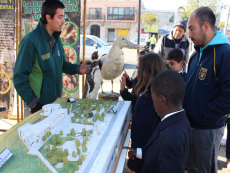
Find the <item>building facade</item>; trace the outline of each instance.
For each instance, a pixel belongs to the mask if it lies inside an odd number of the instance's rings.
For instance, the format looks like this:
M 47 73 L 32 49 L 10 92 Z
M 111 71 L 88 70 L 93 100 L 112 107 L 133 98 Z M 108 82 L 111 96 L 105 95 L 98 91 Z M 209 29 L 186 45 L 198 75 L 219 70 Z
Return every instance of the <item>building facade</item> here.
M 86 10 L 86 35 L 94 35 L 98 37 L 102 40 L 108 43 L 113 43 L 115 39 L 121 35 L 125 35 L 130 39 L 137 37 L 138 31 L 138 22 L 139 4 L 139 0 L 119 0 L 113 1 L 115 0 L 88 0 Z M 81 26 L 83 25 L 83 15 L 81 15 Z M 84 8 L 82 3 L 81 14 L 83 13 Z M 83 30 L 81 27 L 81 32 Z

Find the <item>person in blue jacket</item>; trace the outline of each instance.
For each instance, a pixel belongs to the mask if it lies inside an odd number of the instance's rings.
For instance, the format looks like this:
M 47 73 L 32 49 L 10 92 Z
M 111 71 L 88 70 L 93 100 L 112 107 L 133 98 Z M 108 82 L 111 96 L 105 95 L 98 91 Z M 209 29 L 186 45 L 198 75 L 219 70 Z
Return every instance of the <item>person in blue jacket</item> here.
M 159 55 L 155 53 L 150 53 L 145 55 L 140 59 L 137 78 L 137 83 L 135 89 L 135 94 L 128 93 L 137 100 L 134 110 L 132 119 L 131 136 L 132 141 L 131 146 L 133 148 L 143 148 L 152 134 L 156 127 L 160 119 L 157 115 L 153 106 L 151 95 L 151 84 L 155 76 L 160 72 L 166 69 L 165 65 L 163 61 Z M 134 158 L 136 159 L 129 159 L 127 165 L 129 172 L 141 173 L 143 165 L 142 159 Z M 126 78 L 123 76 L 121 80 L 121 91 L 124 91 L 125 89 Z
M 196 50 L 190 58 L 188 66 L 188 71 L 186 81 L 186 91 L 183 105 L 190 123 L 192 130 L 192 142 L 187 162 L 186 162 L 188 173 L 193 172 L 197 172 L 201 173 L 205 172 L 209 173 L 218 171 L 217 164 L 217 159 L 219 151 L 220 142 L 224 132 L 225 121 L 226 119 L 225 115 L 230 113 L 230 70 L 229 66 L 230 62 L 230 48 L 227 37 L 220 32 L 219 31 L 215 32 L 215 25 L 216 19 L 212 10 L 207 7 L 201 7 L 193 12 L 190 16 L 188 23 L 189 35 L 194 44 L 195 50 Z
M 186 116 L 185 110 L 181 108 L 185 92 L 185 85 L 183 80 L 180 75 L 175 71 L 169 70 L 165 70 L 157 75 L 152 82 L 151 91 L 153 102 L 157 114 L 161 119 L 152 135 L 143 149 L 143 173 L 184 173 L 185 171 L 184 165 L 187 158 L 189 152 L 189 148 L 191 141 L 191 131 L 189 122 Z

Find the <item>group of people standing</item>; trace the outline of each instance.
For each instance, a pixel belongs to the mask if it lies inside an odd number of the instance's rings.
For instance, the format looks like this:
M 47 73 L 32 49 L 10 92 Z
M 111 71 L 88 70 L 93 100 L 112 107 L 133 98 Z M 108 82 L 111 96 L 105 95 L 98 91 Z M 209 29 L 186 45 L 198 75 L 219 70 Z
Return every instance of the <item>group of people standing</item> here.
M 216 19 L 212 10 L 207 7 L 201 7 L 193 12 L 190 16 L 188 22 L 188 27 L 183 18 L 179 18 L 176 22 L 172 31 L 159 39 L 153 53 L 147 52 L 140 56 L 139 61 L 136 82 L 133 93 L 129 93 L 125 87 L 126 83 L 129 79 L 125 72 L 121 79 L 120 94 L 126 100 L 131 100 L 134 108 L 132 117 L 131 134 L 132 143 L 129 149 L 129 158 L 127 166 L 130 173 L 147 172 L 185 172 L 185 168 L 188 173 L 214 173 L 218 172 L 217 159 L 219 153 L 220 143 L 224 131 L 226 116 L 230 111 L 230 69 L 228 68 L 230 52 L 230 46 L 227 37 L 219 31 L 215 31 L 215 25 Z M 184 34 L 188 28 L 189 32 L 189 37 L 194 44 L 195 52 L 191 55 L 188 64 L 189 44 L 188 40 Z M 165 70 L 168 68 L 172 70 Z

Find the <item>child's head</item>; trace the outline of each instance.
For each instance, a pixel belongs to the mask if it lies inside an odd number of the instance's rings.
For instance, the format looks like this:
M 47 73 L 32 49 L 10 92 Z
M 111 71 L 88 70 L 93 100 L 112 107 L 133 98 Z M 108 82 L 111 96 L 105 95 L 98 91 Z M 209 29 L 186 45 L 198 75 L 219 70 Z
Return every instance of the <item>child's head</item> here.
M 183 52 L 179 49 L 174 49 L 170 51 L 167 56 L 166 59 L 168 62 L 170 69 L 175 71 L 180 72 L 183 65 L 184 55 L 183 57 Z
M 155 53 L 150 53 L 146 54 L 140 59 L 138 71 L 137 78 L 137 83 L 135 89 L 136 96 L 139 97 L 141 93 L 148 89 L 150 89 L 151 85 L 152 82 L 155 76 L 160 72 L 166 69 L 165 65 L 161 57 L 159 57 L 159 55 Z
M 160 118 L 162 118 L 168 113 L 181 110 L 185 92 L 186 87 L 185 86 L 184 81 L 180 74 L 172 70 L 166 70 L 164 71 L 159 73 L 154 79 L 151 86 L 151 92 L 155 110 Z
M 139 66 L 139 62 L 141 57 L 147 53 L 145 51 L 141 51 L 137 53 L 137 68 Z

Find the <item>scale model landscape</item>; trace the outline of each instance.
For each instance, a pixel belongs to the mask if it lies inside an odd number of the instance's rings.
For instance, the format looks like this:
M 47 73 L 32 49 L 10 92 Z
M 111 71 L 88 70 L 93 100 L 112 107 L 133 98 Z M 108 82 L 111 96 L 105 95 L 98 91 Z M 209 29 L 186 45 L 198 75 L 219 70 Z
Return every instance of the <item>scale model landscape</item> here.
M 38 156 L 47 167 L 53 172 L 83 172 L 87 165 L 87 163 L 95 150 L 102 136 L 106 130 L 110 121 L 116 110 L 115 110 L 118 105 L 117 102 L 112 107 L 112 101 L 91 100 L 87 99 L 80 103 L 68 103 L 66 108 L 62 108 L 60 104 L 50 104 L 43 106 L 43 113 L 40 114 L 47 117 L 43 120 L 35 124 L 28 123 L 18 128 L 18 132 L 19 136 L 30 151 L 26 154 Z

